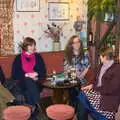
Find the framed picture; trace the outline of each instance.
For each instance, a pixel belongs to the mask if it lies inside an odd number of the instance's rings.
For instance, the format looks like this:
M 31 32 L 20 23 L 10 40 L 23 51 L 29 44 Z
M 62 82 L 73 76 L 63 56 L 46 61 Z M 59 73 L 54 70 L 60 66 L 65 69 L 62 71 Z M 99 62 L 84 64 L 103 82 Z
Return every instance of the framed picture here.
M 69 20 L 69 3 L 67 2 L 48 2 L 48 18 L 51 22 L 51 20 L 54 21 L 52 20 L 58 21 L 62 21 Z
M 19 12 L 39 12 L 40 10 L 40 0 L 16 0 L 16 11 Z
M 114 19 L 114 14 L 110 13 L 112 14 L 109 13 L 105 13 L 104 20 L 106 22 L 112 22 Z

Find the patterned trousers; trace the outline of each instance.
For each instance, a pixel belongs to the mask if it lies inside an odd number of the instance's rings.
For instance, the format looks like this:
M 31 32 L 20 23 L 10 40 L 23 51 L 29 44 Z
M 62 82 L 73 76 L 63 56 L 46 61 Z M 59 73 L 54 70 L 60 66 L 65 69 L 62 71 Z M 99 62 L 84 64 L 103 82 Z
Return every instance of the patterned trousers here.
M 88 99 L 90 103 L 96 110 L 96 111 L 100 113 L 104 116 L 109 120 L 115 120 L 115 113 L 113 112 L 106 111 L 102 111 L 100 108 L 100 104 L 101 94 L 100 93 L 93 90 L 89 90 L 88 92 L 88 90 L 84 90 L 84 92 L 88 98 Z

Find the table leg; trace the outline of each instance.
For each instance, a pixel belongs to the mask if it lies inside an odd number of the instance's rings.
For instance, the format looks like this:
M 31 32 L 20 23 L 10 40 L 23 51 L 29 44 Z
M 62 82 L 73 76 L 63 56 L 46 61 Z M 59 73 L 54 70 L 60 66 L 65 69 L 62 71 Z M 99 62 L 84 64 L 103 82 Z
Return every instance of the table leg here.
M 52 99 L 54 104 L 66 104 L 68 99 L 69 99 L 69 97 L 68 90 L 62 89 L 54 89 L 53 91 L 53 95 Z

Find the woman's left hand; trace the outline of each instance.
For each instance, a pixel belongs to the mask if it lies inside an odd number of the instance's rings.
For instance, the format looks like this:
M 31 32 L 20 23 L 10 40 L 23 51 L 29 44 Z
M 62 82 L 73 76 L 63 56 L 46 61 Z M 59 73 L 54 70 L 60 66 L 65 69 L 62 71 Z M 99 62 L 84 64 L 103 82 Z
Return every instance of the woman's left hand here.
M 38 73 L 36 72 L 32 72 L 34 73 L 27 73 L 27 76 L 33 79 L 36 79 L 38 75 Z
M 84 87 L 81 88 L 81 90 L 91 90 L 93 88 L 93 84 L 89 84 L 91 85 L 88 85 Z
M 38 80 L 38 77 L 34 77 L 33 80 L 36 81 Z

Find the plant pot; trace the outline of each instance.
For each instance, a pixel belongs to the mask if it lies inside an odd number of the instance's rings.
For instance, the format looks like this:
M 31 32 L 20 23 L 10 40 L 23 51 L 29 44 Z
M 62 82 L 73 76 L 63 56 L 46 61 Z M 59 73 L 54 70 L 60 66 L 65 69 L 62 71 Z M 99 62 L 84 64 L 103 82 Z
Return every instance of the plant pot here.
M 61 49 L 61 45 L 60 41 L 53 41 L 53 51 L 60 51 Z

